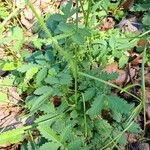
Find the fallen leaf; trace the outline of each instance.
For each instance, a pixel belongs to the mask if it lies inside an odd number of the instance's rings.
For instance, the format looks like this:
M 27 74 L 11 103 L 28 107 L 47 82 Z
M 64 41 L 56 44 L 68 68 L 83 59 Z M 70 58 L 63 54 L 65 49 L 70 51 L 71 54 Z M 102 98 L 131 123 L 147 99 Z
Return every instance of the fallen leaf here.
M 102 25 L 99 27 L 100 31 L 106 31 L 113 28 L 115 26 L 115 22 L 113 18 L 111 17 L 106 17 L 108 18 L 104 18 L 102 21 Z

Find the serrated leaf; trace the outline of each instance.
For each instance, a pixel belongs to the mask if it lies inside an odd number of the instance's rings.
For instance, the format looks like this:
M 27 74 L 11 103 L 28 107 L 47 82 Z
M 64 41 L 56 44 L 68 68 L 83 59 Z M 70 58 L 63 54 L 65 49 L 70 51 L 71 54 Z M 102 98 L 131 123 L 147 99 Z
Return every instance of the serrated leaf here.
M 59 83 L 62 85 L 70 85 L 72 82 L 72 78 L 70 74 L 64 73 L 59 73 L 58 75 L 59 79 Z
M 7 62 L 3 65 L 2 70 L 4 71 L 8 71 L 15 70 L 17 67 L 14 62 Z
M 142 3 L 136 4 L 129 10 L 132 11 L 136 11 L 134 12 L 139 11 L 145 11 L 149 10 L 150 6 L 150 3 L 148 2 L 144 2 Z
M 76 11 L 72 9 L 72 0 L 68 0 L 70 1 L 62 8 L 62 12 L 63 12 L 66 18 L 68 18 L 72 16 L 75 12 Z
M 46 114 L 51 114 L 55 113 L 55 111 L 54 104 L 49 102 L 48 103 L 44 103 L 40 108 L 40 110 L 44 112 Z
M 78 138 L 74 140 L 70 143 L 68 145 L 68 150 L 73 150 L 82 149 L 83 140 L 82 139 L 78 137 Z
M 72 24 L 70 24 L 64 23 L 63 22 L 58 25 L 59 30 L 65 33 L 70 33 L 76 30 L 74 28 L 76 27 Z
M 27 146 L 27 150 L 37 150 L 35 143 L 28 141 Z
M 124 100 L 123 99 L 116 96 L 107 96 L 108 102 L 108 106 L 111 110 L 115 112 L 115 111 L 122 114 L 127 114 L 128 116 L 131 112 L 132 107 L 133 109 L 133 105 L 129 104 Z
M 31 128 L 31 126 L 27 126 L 25 127 L 24 127 L 16 129 L 12 129 L 12 130 L 1 133 L 0 134 L 0 145 L 8 144 L 12 144 L 22 141 L 24 137 L 25 131 L 26 130 L 30 128 Z
M 117 138 L 117 143 L 119 143 L 121 145 L 126 145 L 128 143 L 127 138 L 125 135 L 126 134 L 122 134 L 119 138 L 118 140 Z M 120 133 L 121 132 L 115 131 L 113 133 L 114 138 L 118 136 Z
M 85 40 L 84 39 L 84 38 L 80 33 L 76 32 L 76 33 L 71 36 L 73 37 L 71 37 L 74 42 L 79 45 L 83 45 Z
M 23 44 L 24 40 L 24 36 L 23 31 L 20 27 L 16 27 L 14 28 L 13 29 L 13 39 L 15 39 L 15 43 L 13 47 L 12 48 L 13 51 L 18 52 L 21 48 Z
M 38 67 L 33 67 L 31 68 L 26 72 L 24 80 L 25 83 L 29 82 L 38 71 Z
M 31 110 L 30 111 L 32 112 L 37 111 L 44 102 L 51 96 L 52 92 L 52 90 L 49 90 L 48 92 L 38 97 L 35 102 L 32 106 Z
M 41 146 L 40 146 L 39 150 L 58 150 L 58 149 L 61 145 L 57 143 L 52 142 L 48 142 L 46 143 Z
M 124 64 L 127 64 L 128 60 L 128 56 L 124 55 L 123 54 L 119 60 L 119 67 L 122 68 L 126 65 Z
M 150 12 L 149 12 L 145 14 L 142 21 L 143 24 L 150 27 Z
M 41 124 L 37 127 L 40 132 L 42 136 L 43 137 L 49 140 L 50 141 L 58 143 L 60 145 L 62 145 L 60 141 L 59 136 L 57 136 L 57 135 L 53 129 L 52 128 L 51 129 L 49 125 L 45 124 Z
M 39 84 L 40 84 L 40 82 L 46 78 L 48 70 L 46 67 L 42 68 L 37 74 L 36 79 L 36 83 Z
M 34 40 L 33 43 L 36 48 L 41 49 L 42 45 L 42 40 L 38 38 Z
M 34 94 L 37 95 L 41 95 L 48 92 L 52 90 L 53 89 L 49 86 L 43 86 L 39 88 L 34 91 Z
M 135 122 L 133 123 L 132 124 L 128 129 L 127 131 L 131 133 L 141 133 L 142 131 L 142 130 L 139 124 Z M 125 123 L 124 128 L 127 128 L 127 125 Z
M 91 107 L 87 112 L 87 115 L 88 113 L 90 117 L 93 118 L 101 114 L 101 111 L 103 107 L 103 104 L 104 100 L 103 102 L 105 95 L 102 94 L 102 95 L 97 96 L 94 101 Z
M 55 77 L 47 77 L 44 81 L 49 84 L 51 85 L 55 84 L 59 84 L 59 79 Z
M 85 91 L 84 95 L 85 101 L 87 101 L 91 100 L 94 96 L 96 91 L 95 90 L 92 86 L 91 88 L 89 88 Z
M 18 27 L 14 27 L 13 30 L 13 38 L 21 40 L 19 39 L 23 39 L 23 37 L 24 37 L 22 28 Z
M 116 43 L 116 39 L 113 35 L 111 38 L 110 36 L 109 43 L 110 46 L 114 51 Z
M 22 73 L 23 73 L 27 72 L 30 68 L 34 67 L 38 66 L 37 65 L 29 63 L 27 64 L 25 64 L 18 68 L 17 70 Z

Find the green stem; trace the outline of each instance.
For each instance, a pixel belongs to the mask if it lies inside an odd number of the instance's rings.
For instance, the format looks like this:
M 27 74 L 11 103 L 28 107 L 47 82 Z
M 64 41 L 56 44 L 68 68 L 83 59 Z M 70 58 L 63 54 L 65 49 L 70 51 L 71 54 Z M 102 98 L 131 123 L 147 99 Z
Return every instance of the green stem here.
M 85 23 L 86 13 L 83 6 L 82 0 L 79 0 L 80 5 L 82 10 L 82 12 L 84 16 L 84 21 Z
M 84 119 L 85 133 L 85 137 L 87 137 L 87 123 L 86 112 L 85 99 L 83 92 L 82 95 L 83 103 L 84 115 Z
M 91 6 L 91 0 L 89 0 L 88 4 L 88 8 L 85 21 L 85 25 L 87 28 L 88 24 L 89 17 Z
M 141 71 L 142 77 L 141 76 L 142 80 L 142 103 L 144 114 L 144 130 L 145 132 L 146 124 L 146 103 L 145 105 L 146 101 L 145 103 L 146 98 L 145 89 L 145 82 L 144 71 L 145 73 L 144 69 L 146 54 L 146 49 L 147 48 L 146 44 L 143 52 L 142 66 L 141 70 L 142 69 Z
M 70 60 L 67 52 L 63 51 L 63 50 L 59 45 L 58 41 L 54 38 L 52 36 L 44 21 L 44 19 L 40 16 L 39 16 L 30 0 L 28 0 L 27 3 L 27 4 L 30 8 L 40 24 L 42 28 L 45 32 L 50 40 L 55 49 L 68 61 Z
M 78 92 L 77 90 L 78 86 L 78 82 L 77 84 L 78 80 L 78 60 L 76 59 L 78 59 L 77 55 L 78 45 L 76 45 L 75 50 L 75 59 L 74 63 L 75 69 L 74 75 L 75 81 L 75 102 L 77 106 L 77 102 Z M 79 8 L 78 4 L 78 0 L 76 0 L 76 32 L 78 32 L 78 8 Z
M 0 25 L 0 31 L 2 31 L 2 30 L 8 21 L 16 15 L 20 10 L 20 8 L 17 8 L 14 10 L 13 11 Z
M 74 63 L 75 67 L 75 71 L 74 75 L 75 79 L 75 102 L 77 106 L 77 102 L 78 92 L 77 90 L 78 86 L 78 82 L 77 84 L 78 80 L 78 70 L 77 57 L 77 47 L 76 45 L 75 52 L 75 65 Z
M 101 82 L 115 88 L 126 93 L 130 95 L 136 99 L 140 101 L 142 100 L 133 94 L 129 92 L 124 89 L 124 90 L 120 87 L 107 81 L 101 79 L 87 74 L 82 72 L 79 72 L 79 75 L 90 78 L 91 79 Z

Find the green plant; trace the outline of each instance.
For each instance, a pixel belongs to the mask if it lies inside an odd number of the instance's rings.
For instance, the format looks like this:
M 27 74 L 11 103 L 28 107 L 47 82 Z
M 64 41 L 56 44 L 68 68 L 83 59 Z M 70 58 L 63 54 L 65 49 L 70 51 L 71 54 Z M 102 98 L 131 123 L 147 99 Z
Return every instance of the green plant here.
M 89 7 L 93 4 L 90 0 L 87 8 L 88 12 L 84 14 L 85 25 L 79 25 L 79 20 L 78 16 L 79 6 L 74 9 L 70 0 L 66 6 L 62 8 L 62 14 L 49 15 L 44 19 L 38 15 L 31 2 L 27 0 L 27 3 L 36 17 L 38 21 L 34 28 L 34 32 L 38 34 L 38 38 L 32 38 L 28 40 L 24 37 L 23 32 L 19 27 L 13 28 L 12 36 L 2 41 L 3 45 L 13 42 L 15 40 L 15 46 L 8 47 L 8 59 L 2 60 L 0 65 L 3 70 L 11 71 L 11 84 L 17 86 L 17 90 L 20 95 L 26 94 L 24 107 L 27 112 L 25 116 L 22 116 L 21 120 L 25 125 L 20 128 L 0 133 L 0 144 L 16 143 L 23 140 L 25 136 L 27 140 L 22 143 L 21 149 L 39 149 L 41 150 L 50 149 L 54 150 L 61 149 L 71 150 L 76 149 L 94 150 L 109 148 L 115 148 L 119 149 L 119 145 L 127 145 L 127 140 L 126 133 L 143 133 L 135 119 L 143 107 L 145 110 L 144 102 L 145 96 L 143 92 L 142 100 L 126 90 L 111 83 L 111 80 L 118 78 L 116 73 L 109 74 L 103 71 L 103 67 L 117 59 L 121 68 L 128 62 L 128 51 L 136 45 L 139 37 L 145 35 L 138 35 L 134 38 L 120 33 L 118 29 L 113 29 L 107 32 L 100 32 L 92 26 L 90 29 L 90 17 L 91 13 Z M 112 94 L 112 88 L 115 88 L 130 95 L 135 99 L 141 101 L 137 107 L 129 103 L 122 98 Z M 31 53 L 26 51 L 23 44 L 27 41 L 34 45 L 35 51 Z M 81 10 L 85 11 L 87 5 L 83 5 Z M 73 14 L 76 14 L 76 19 L 71 18 Z M 100 67 L 94 67 L 94 64 L 101 65 Z M 144 92 L 144 83 L 142 86 Z M 36 134 L 35 138 L 32 133 Z

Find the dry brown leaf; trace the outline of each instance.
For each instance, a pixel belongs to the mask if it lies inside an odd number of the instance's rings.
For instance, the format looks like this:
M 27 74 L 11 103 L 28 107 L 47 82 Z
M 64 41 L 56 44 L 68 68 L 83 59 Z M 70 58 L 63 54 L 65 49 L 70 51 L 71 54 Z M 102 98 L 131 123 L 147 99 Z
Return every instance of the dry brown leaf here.
M 142 54 L 133 53 L 129 54 L 132 55 L 130 56 L 134 58 L 135 56 L 135 59 L 134 59 L 130 62 L 132 66 L 137 66 L 142 63 Z
M 99 27 L 100 31 L 106 31 L 113 28 L 115 26 L 115 22 L 113 18 L 111 17 L 106 17 L 108 18 L 104 18 L 102 21 L 102 25 Z
M 138 138 L 138 134 L 128 133 L 127 134 L 128 139 L 127 137 L 127 139 L 129 143 L 135 143 L 139 140 L 137 140 Z
M 145 76 L 145 85 L 148 87 L 150 87 L 150 73 L 147 73 Z
M 129 74 L 126 72 L 128 71 L 120 70 L 117 63 L 115 62 L 107 66 L 102 70 L 105 71 L 109 73 L 113 73 L 114 72 L 118 73 L 118 78 L 116 80 L 112 81 L 114 83 L 120 86 L 121 86 L 129 82 L 130 80 L 130 78 L 134 78 L 134 77 L 136 74 L 136 70 L 133 68 L 130 69 L 130 77 Z

